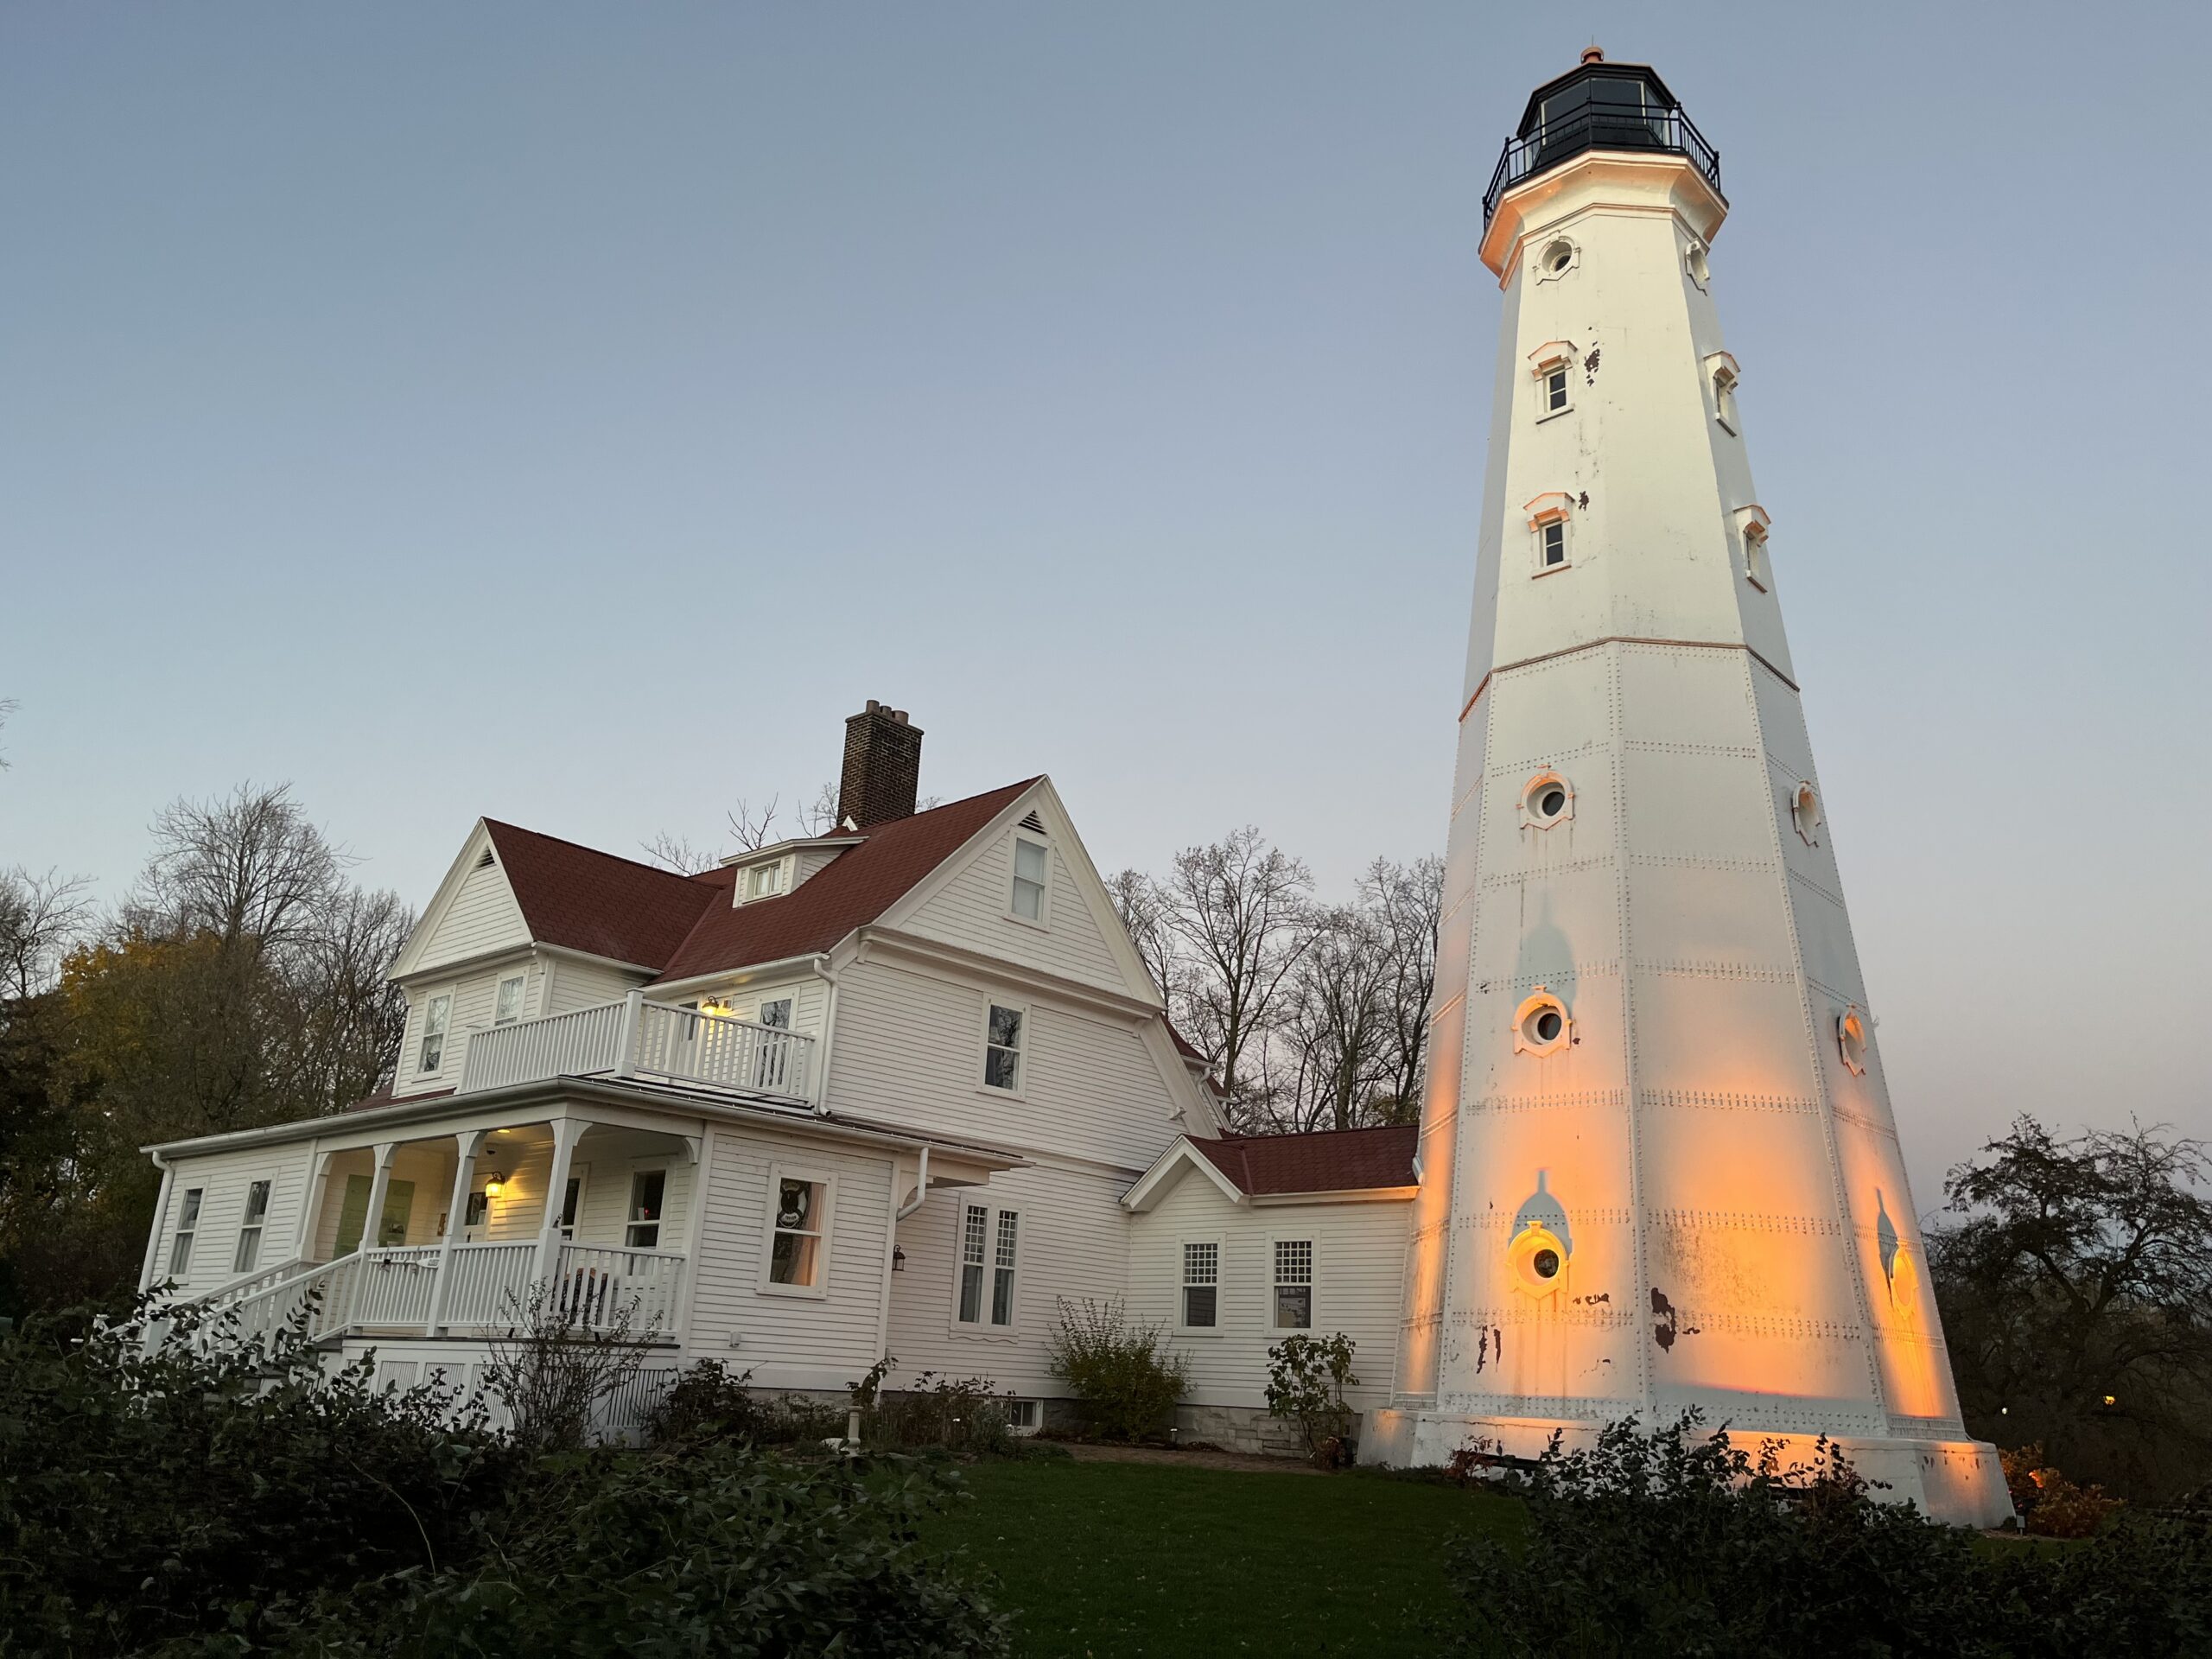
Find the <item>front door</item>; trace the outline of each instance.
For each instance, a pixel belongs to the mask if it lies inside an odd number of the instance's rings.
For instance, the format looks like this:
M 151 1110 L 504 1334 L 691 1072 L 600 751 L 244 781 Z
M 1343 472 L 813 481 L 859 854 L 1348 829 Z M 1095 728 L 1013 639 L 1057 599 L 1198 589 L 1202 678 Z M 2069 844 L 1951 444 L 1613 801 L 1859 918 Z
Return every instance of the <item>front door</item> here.
M 372 1179 L 369 1175 L 350 1174 L 346 1179 L 334 1255 L 342 1256 L 359 1247 Z M 394 1248 L 405 1244 L 415 1188 L 411 1181 L 395 1179 L 389 1181 L 376 1243 L 377 1248 Z

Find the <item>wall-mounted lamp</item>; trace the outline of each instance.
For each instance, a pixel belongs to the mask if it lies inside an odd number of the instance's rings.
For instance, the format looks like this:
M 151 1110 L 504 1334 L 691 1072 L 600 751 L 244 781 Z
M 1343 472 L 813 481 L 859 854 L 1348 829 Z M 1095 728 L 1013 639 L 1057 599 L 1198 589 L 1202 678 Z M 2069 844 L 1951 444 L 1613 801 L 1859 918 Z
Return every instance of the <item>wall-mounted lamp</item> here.
M 499 1172 L 493 1172 L 486 1180 L 483 1191 L 487 1200 L 497 1200 L 502 1196 L 504 1189 L 504 1178 Z
M 903 1249 L 894 1245 L 894 1249 L 892 1260 L 892 1270 L 897 1272 L 905 1270 L 906 1255 Z

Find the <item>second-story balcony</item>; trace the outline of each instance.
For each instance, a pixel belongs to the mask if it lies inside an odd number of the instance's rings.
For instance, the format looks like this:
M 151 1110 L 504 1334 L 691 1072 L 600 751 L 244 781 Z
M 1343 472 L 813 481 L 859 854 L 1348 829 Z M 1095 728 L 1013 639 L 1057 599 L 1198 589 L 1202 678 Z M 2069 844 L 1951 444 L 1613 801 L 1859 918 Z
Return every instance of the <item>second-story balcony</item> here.
M 700 1009 L 657 1002 L 633 992 L 621 1001 L 469 1032 L 457 1092 L 465 1094 L 561 1077 L 645 1077 L 714 1090 L 804 1103 L 815 1099 L 814 1037 Z

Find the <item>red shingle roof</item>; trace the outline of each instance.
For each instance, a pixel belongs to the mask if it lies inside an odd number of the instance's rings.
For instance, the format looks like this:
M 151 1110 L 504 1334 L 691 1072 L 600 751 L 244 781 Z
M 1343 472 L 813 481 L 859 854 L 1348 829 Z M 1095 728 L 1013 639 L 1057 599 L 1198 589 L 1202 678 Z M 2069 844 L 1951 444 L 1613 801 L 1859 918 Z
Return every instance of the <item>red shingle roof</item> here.
M 1406 1125 L 1253 1137 L 1189 1138 L 1192 1146 L 1245 1194 L 1254 1196 L 1405 1187 L 1417 1185 L 1412 1165 L 1418 1141 L 1418 1126 Z
M 732 874 L 721 870 L 689 877 L 487 818 L 486 826 L 533 939 L 643 967 L 658 968 L 677 949 L 714 897 L 727 899 Z
M 870 828 L 862 840 L 787 895 L 733 906 L 726 895 L 700 913 L 688 935 L 661 964 L 659 983 L 828 950 L 856 928 L 876 920 L 1033 784 L 1033 779 Z

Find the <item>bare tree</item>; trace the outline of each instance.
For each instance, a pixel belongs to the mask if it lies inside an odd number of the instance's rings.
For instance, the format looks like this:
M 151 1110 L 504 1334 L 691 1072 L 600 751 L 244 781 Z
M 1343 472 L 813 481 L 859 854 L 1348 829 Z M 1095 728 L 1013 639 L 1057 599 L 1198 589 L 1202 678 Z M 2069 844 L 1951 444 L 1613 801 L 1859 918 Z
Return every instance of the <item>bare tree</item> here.
M 1379 932 L 1384 967 L 1382 1006 L 1388 1067 L 1382 1097 L 1374 1103 L 1373 1115 L 1386 1121 L 1409 1122 L 1418 1119 L 1429 1006 L 1434 985 L 1438 933 L 1440 922 L 1444 860 L 1432 854 L 1402 866 L 1378 857 L 1360 881 L 1360 899 Z
M 703 850 L 677 832 L 663 830 L 639 845 L 648 863 L 687 876 L 713 868 L 720 855 Z
M 1192 969 L 1173 989 L 1193 1039 L 1220 1067 L 1222 1085 L 1234 1104 L 1249 1084 L 1246 1056 L 1281 1014 L 1287 985 L 1313 938 L 1307 918 L 1313 876 L 1303 862 L 1267 843 L 1255 827 L 1246 826 L 1212 845 L 1190 848 L 1177 855 L 1170 876 L 1162 886 L 1166 926 L 1185 953 Z
M 1158 990 L 1165 996 L 1176 976 L 1175 935 L 1168 925 L 1166 897 L 1151 878 L 1133 868 L 1125 868 L 1107 880 L 1105 886 L 1127 935 Z
M 1364 906 L 1343 906 L 1314 913 L 1307 947 L 1297 963 L 1281 1033 L 1294 1056 L 1295 1080 L 1287 1101 L 1276 1103 L 1277 1127 L 1292 1130 L 1341 1129 L 1363 1126 L 1370 1101 L 1389 1071 L 1389 1032 L 1387 1007 L 1390 969 L 1385 933 L 1372 912 Z M 1281 1121 L 1287 1106 L 1289 1122 Z
M 346 888 L 326 905 L 317 930 L 286 964 L 281 982 L 292 1011 L 291 1090 L 318 1110 L 337 1110 L 391 1082 L 405 1024 L 406 998 L 385 976 L 416 923 L 413 912 L 391 891 Z
M 14 699 L 0 699 L 0 726 L 4 726 L 7 721 L 20 707 L 18 701 Z M 10 769 L 11 763 L 8 761 L 3 752 L 0 752 L 0 770 Z
M 260 789 L 247 782 L 225 798 L 198 802 L 181 798 L 162 810 L 151 828 L 156 849 L 130 904 L 131 917 L 149 931 L 171 936 L 210 935 L 227 948 L 250 941 L 257 952 L 284 947 L 312 938 L 326 909 L 342 888 L 344 870 L 356 860 L 330 842 L 291 797 L 289 784 Z
M 92 912 L 87 877 L 62 878 L 54 868 L 35 877 L 20 866 L 0 873 L 0 988 L 16 998 L 28 998 L 51 988 L 66 952 L 86 932 Z
M 590 1283 L 562 1281 L 551 1285 L 536 1281 L 524 1298 L 509 1297 L 507 1332 L 487 1343 L 491 1357 L 485 1373 L 485 1386 L 508 1408 L 515 1441 L 534 1451 L 579 1449 L 590 1439 L 600 1404 L 638 1378 L 656 1333 L 650 1321 L 642 1330 L 635 1325 L 636 1299 L 612 1307 L 598 1305 L 609 1293 Z M 580 1318 L 588 1301 L 592 1318 Z

